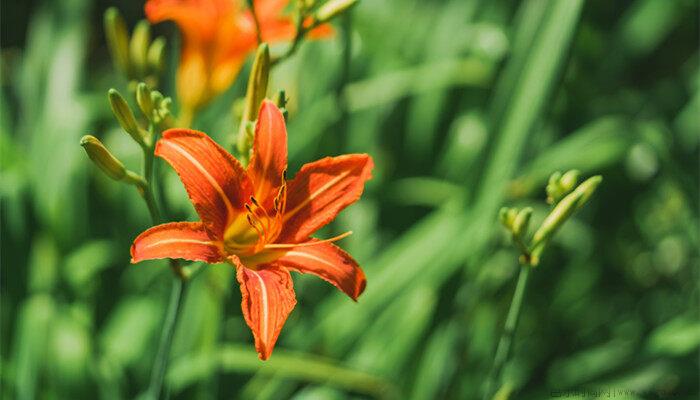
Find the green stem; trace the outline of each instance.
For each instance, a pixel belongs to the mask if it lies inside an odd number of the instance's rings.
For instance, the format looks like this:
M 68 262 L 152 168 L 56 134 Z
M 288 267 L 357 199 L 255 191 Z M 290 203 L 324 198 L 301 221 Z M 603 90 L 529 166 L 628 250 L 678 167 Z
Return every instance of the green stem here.
M 260 25 L 259 18 L 256 11 L 255 5 L 253 0 L 249 0 L 248 3 L 253 19 L 255 27 L 256 33 L 257 43 L 260 44 L 262 43 L 262 35 Z
M 304 10 L 300 8 L 297 13 L 297 16 L 295 32 L 295 36 L 292 43 L 284 53 L 278 57 L 271 59 L 271 66 L 274 66 L 290 57 L 295 53 L 302 41 L 307 32 L 311 30 L 317 26 L 317 24 L 313 24 L 307 28 L 303 27 L 305 15 Z
M 173 282 L 168 307 L 163 325 L 158 351 L 153 367 L 149 386 L 146 399 L 154 400 L 158 400 L 161 394 L 168 363 L 177 320 L 181 312 L 187 282 L 177 277 L 172 280 Z
M 170 296 L 157 353 L 152 370 L 150 383 L 147 391 L 146 398 L 154 400 L 158 400 L 161 394 L 174 334 L 176 323 L 182 307 L 187 279 L 177 260 L 170 259 L 170 265 L 175 275 Z M 139 186 L 139 191 L 147 205 L 154 225 L 161 223 L 161 215 L 153 193 L 154 144 L 150 143 L 143 147 L 143 181 Z M 155 141 L 154 128 L 150 127 L 151 141 Z
M 493 366 L 486 382 L 486 388 L 483 399 L 485 400 L 492 399 L 495 391 L 499 388 L 500 378 L 502 370 L 510 356 L 514 336 L 518 323 L 523 301 L 525 295 L 529 273 L 531 267 L 527 265 L 521 267 L 517 283 L 506 321 L 505 326 L 497 347 Z
M 154 197 L 152 181 L 153 171 L 153 146 L 148 146 L 144 148 L 144 171 L 145 185 L 140 189 L 142 197 L 146 203 L 154 225 L 161 223 L 161 217 L 160 212 Z

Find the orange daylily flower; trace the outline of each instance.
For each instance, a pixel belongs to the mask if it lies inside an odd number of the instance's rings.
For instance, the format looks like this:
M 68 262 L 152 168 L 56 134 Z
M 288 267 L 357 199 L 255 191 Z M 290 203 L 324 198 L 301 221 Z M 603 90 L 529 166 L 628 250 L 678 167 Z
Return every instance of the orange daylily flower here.
M 224 91 L 232 84 L 248 54 L 257 48 L 257 31 L 252 13 L 246 8 L 241 0 L 148 0 L 145 6 L 145 13 L 150 22 L 156 23 L 172 19 L 179 27 L 183 36 L 181 59 L 177 75 L 177 84 L 178 96 L 184 108 L 192 113 L 213 97 Z M 255 8 L 263 41 L 269 43 L 293 40 L 296 31 L 292 17 L 281 15 L 290 0 L 255 0 Z M 311 37 L 326 37 L 332 32 L 329 25 L 323 24 L 310 32 Z
M 167 223 L 150 228 L 136 238 L 131 249 L 132 264 L 149 259 L 176 258 L 213 263 L 227 262 L 235 266 L 241 290 L 243 314 L 254 335 L 256 349 L 261 360 L 269 357 L 282 327 L 296 302 L 289 271 L 314 274 L 334 285 L 354 300 L 363 292 L 366 282 L 365 275 L 353 258 L 331 242 L 347 235 L 325 240 L 309 238 L 314 232 L 334 219 L 341 210 L 359 199 L 373 167 L 372 158 L 366 154 L 353 154 L 326 158 L 304 165 L 292 180 L 286 180 L 287 156 L 287 136 L 284 119 L 280 111 L 272 102 L 265 100 L 260 109 L 256 128 L 251 162 L 245 170 L 237 160 L 204 133 L 185 129 L 166 130 L 156 146 L 155 154 L 169 162 L 179 175 L 200 218 L 201 222 L 181 222 Z

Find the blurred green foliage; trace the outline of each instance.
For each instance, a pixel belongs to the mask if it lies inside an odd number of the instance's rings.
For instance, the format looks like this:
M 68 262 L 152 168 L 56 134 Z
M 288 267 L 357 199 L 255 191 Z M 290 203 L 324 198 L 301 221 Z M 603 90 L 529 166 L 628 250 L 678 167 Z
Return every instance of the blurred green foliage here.
M 698 4 L 692 0 L 501 0 L 364 0 L 341 22 L 333 40 L 305 43 L 298 54 L 274 70 L 270 89 L 285 89 L 289 97 L 290 170 L 321 156 L 352 152 L 370 152 L 378 165 L 363 200 L 345 211 L 328 231 L 355 231 L 342 245 L 360 261 L 368 277 L 368 288 L 357 304 L 318 280 L 295 275 L 299 304 L 288 320 L 271 360 L 258 362 L 240 311 L 240 295 L 229 267 L 209 266 L 193 283 L 177 328 L 169 377 L 172 398 L 310 399 L 387 398 L 478 398 L 489 370 L 515 282 L 517 255 L 496 220 L 500 206 L 534 207 L 533 221 L 540 222 L 546 213 L 544 186 L 552 171 L 577 168 L 585 175 L 604 174 L 605 180 L 589 205 L 562 229 L 533 272 L 501 397 L 537 399 L 574 392 L 580 398 L 595 397 L 592 390 L 619 391 L 618 398 L 698 398 L 700 323 L 698 316 L 698 147 L 700 143 L 700 81 L 698 73 Z M 111 86 L 127 92 L 127 84 L 112 68 L 102 30 L 102 14 L 109 5 L 118 5 L 132 27 L 142 16 L 142 2 L 69 1 L 2 2 L 2 96 L 0 100 L 1 291 L 1 398 L 134 398 L 146 387 L 166 306 L 170 271 L 164 261 L 129 265 L 130 241 L 150 224 L 147 211 L 133 188 L 113 183 L 92 166 L 77 142 L 86 133 L 96 134 L 133 170 L 139 167 L 139 150 L 112 119 L 105 91 Z M 234 86 L 196 119 L 194 125 L 230 147 L 237 130 L 231 112 L 231 102 L 244 94 L 246 68 Z M 170 220 L 195 217 L 177 176 L 161 162 L 156 168 L 165 180 Z M 173 24 L 154 27 L 168 38 L 169 65 L 161 91 L 172 95 L 178 36 Z

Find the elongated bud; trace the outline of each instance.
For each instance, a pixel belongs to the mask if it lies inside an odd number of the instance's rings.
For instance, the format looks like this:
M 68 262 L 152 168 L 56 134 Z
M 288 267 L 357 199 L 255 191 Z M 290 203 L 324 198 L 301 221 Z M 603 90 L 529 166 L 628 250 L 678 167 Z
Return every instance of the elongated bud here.
M 546 187 L 547 199 L 547 203 L 552 205 L 559 201 L 563 195 L 560 189 L 559 182 L 561 178 L 561 172 L 557 171 L 552 174 L 549 178 L 548 183 Z
M 138 143 L 143 147 L 145 144 L 144 138 L 131 110 L 125 99 L 114 89 L 110 89 L 108 93 L 110 104 L 114 115 L 122 128 Z
M 91 135 L 85 135 L 80 139 L 80 144 L 85 150 L 90 159 L 107 175 L 111 178 L 118 181 L 123 179 L 126 175 L 127 172 L 124 164 L 120 161 L 103 145 L 99 139 Z
M 142 20 L 138 22 L 133 31 L 130 43 L 130 57 L 132 65 L 141 76 L 147 74 L 148 58 L 148 54 L 150 43 L 150 25 L 147 20 Z
M 512 230 L 513 224 L 517 215 L 517 210 L 513 208 L 504 207 L 499 210 L 499 219 L 502 225 L 508 229 L 508 230 Z
M 590 178 L 585 181 L 579 185 L 576 189 L 577 191 L 581 192 L 581 196 L 578 201 L 577 208 L 581 208 L 588 201 L 602 181 L 602 176 L 598 175 Z
M 131 74 L 129 56 L 129 35 L 124 21 L 118 10 L 114 7 L 110 7 L 104 14 L 104 26 L 106 38 L 111 55 L 116 68 L 117 69 L 128 76 Z
M 252 144 L 246 132 L 248 123 L 256 120 L 259 107 L 266 95 L 268 83 L 270 67 L 270 59 L 269 46 L 265 43 L 261 43 L 257 50 L 256 55 L 249 78 L 248 83 L 243 114 L 238 136 L 237 147 L 240 156 L 245 160 Z
M 249 78 L 246 96 L 246 101 L 244 111 L 244 118 L 249 121 L 253 121 L 257 119 L 257 113 L 260 106 L 266 95 L 268 85 L 270 66 L 270 58 L 269 47 L 266 43 L 262 43 L 257 50 L 256 55 Z
M 547 202 L 553 205 L 560 201 L 563 197 L 572 192 L 578 183 L 580 172 L 577 170 L 570 170 L 562 175 L 560 172 L 556 172 L 551 175 L 546 189 L 547 195 Z
M 535 233 L 533 237 L 533 247 L 537 247 L 549 239 L 573 213 L 575 211 L 585 204 L 602 180 L 602 176 L 595 176 L 590 178 L 577 187 L 574 191 L 566 196 L 559 202 L 545 219 L 540 227 Z
M 151 119 L 153 112 L 154 108 L 154 104 L 151 95 L 151 93 L 147 85 L 143 81 L 137 85 L 136 97 L 138 105 L 142 112 L 147 118 Z
M 568 194 L 575 188 L 578 183 L 579 177 L 581 172 L 577 170 L 570 170 L 563 174 L 559 180 L 559 184 L 563 191 L 564 191 Z
M 522 234 L 526 233 L 533 210 L 529 207 L 527 207 L 518 212 L 516 216 L 513 220 L 512 227 L 512 231 L 513 235 L 517 236 L 521 236 Z
M 343 13 L 356 4 L 359 0 L 330 0 L 321 6 L 315 13 L 315 20 L 321 23 L 326 22 L 339 15 Z
M 166 43 L 166 38 L 160 36 L 154 40 L 149 47 L 147 56 L 148 66 L 151 71 L 156 74 L 160 74 L 162 72 L 164 64 L 164 58 Z

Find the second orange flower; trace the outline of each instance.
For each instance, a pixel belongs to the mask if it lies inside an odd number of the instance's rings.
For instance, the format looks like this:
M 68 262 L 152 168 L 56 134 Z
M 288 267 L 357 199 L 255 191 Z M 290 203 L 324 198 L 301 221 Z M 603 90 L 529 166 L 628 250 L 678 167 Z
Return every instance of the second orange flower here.
M 177 88 L 179 100 L 185 113 L 193 113 L 215 96 L 226 90 L 232 84 L 239 72 L 248 54 L 255 50 L 259 41 L 254 16 L 241 0 L 148 0 L 145 6 L 146 17 L 153 23 L 171 20 L 175 22 L 181 30 L 183 38 L 181 58 L 177 74 Z M 255 0 L 254 5 L 260 28 L 260 34 L 262 41 L 270 43 L 293 40 L 296 31 L 292 17 L 283 14 L 290 0 Z M 324 36 L 330 33 L 330 26 L 322 25 L 311 32 L 313 36 Z

